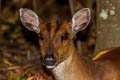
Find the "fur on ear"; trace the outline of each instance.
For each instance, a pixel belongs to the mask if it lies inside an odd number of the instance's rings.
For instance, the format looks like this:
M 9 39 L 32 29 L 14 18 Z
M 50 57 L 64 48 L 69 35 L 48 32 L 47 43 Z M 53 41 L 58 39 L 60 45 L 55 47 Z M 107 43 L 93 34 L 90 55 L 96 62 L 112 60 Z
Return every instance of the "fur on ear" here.
M 41 32 L 40 31 L 40 29 L 39 24 L 40 26 L 39 18 L 35 12 L 29 9 L 25 8 L 21 8 L 19 11 L 20 17 L 22 23 L 28 30 L 33 31 L 37 33 Z
M 89 23 L 91 18 L 90 9 L 88 8 L 83 8 L 83 9 L 78 11 L 73 15 L 72 20 L 72 26 L 71 24 L 72 28 L 72 30 L 75 34 L 76 33 L 84 29 L 88 26 Z

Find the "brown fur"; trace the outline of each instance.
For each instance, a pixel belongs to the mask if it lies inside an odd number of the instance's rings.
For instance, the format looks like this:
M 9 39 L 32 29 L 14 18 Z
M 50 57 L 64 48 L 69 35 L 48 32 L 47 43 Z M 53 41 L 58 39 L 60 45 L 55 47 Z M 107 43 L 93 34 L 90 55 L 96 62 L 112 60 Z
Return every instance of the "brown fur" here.
M 66 47 L 70 45 L 69 44 L 73 43 L 72 40 L 73 36 L 70 26 L 67 22 L 63 22 L 63 23 L 60 27 L 59 31 L 55 34 L 56 24 L 57 26 L 56 21 L 51 21 L 51 23 L 50 21 L 51 25 L 50 28 L 51 26 L 50 33 L 47 31 L 47 26 L 43 24 L 40 25 L 41 32 L 44 37 L 44 40 L 42 42 L 40 41 L 41 52 L 44 58 L 45 54 L 45 51 L 46 53 L 45 49 L 48 44 L 50 40 L 51 39 L 53 43 L 55 48 L 55 52 L 54 53 L 55 57 L 57 57 L 57 63 L 55 64 L 58 64 L 64 60 L 66 56 L 67 58 L 68 54 L 64 54 L 69 50 L 69 47 Z M 70 34 L 67 36 L 69 36 L 68 40 L 62 42 L 61 39 L 61 35 L 64 34 L 65 30 L 66 31 Z
M 120 57 L 120 48 L 118 48 L 107 53 L 101 56 L 97 60 L 91 61 L 93 60 L 88 60 L 84 59 L 81 55 L 79 55 L 77 50 L 75 49 L 73 41 L 74 36 L 71 30 L 69 23 L 65 22 L 61 25 L 59 30 L 58 30 L 55 35 L 55 30 L 57 25 L 56 21 L 51 21 L 50 24 L 51 30 L 50 28 L 50 33 L 48 32 L 46 28 L 47 26 L 45 24 L 41 24 L 40 26 L 41 32 L 44 37 L 44 40 L 42 42 L 40 41 L 41 52 L 43 57 L 46 55 L 45 51 L 46 45 L 47 47 L 49 42 L 51 39 L 55 48 L 54 55 L 57 59 L 56 66 L 54 70 L 53 68 L 53 72 L 56 78 L 56 79 L 61 80 L 61 79 L 64 80 L 120 80 L 119 76 L 120 76 Z M 62 71 L 61 73 L 56 74 L 57 66 L 67 60 L 69 61 L 64 65 L 61 67 Z M 65 30 L 66 31 L 69 33 L 69 37 L 68 40 L 61 41 L 61 35 L 64 34 Z M 70 57 L 72 57 L 72 59 L 70 60 L 67 59 Z M 59 76 L 57 75 L 59 74 Z M 61 74 L 63 75 L 60 75 Z
M 82 9 L 75 13 L 72 19 L 72 23 L 71 26 L 68 22 L 64 21 L 64 22 L 60 24 L 56 21 L 53 20 L 46 24 L 40 24 L 37 14 L 33 11 L 25 8 L 21 8 L 20 11 L 20 17 L 23 24 L 28 30 L 36 32 L 39 36 L 39 39 L 40 45 L 43 61 L 45 63 L 46 67 L 52 69 L 52 71 L 54 75 L 57 80 L 120 80 L 120 47 L 116 48 L 114 48 L 102 51 L 91 60 L 88 60 L 84 58 L 84 57 L 80 55 L 75 47 L 73 42 L 74 38 L 74 35 L 81 30 L 85 29 L 87 26 L 90 20 L 90 9 L 86 8 Z M 52 65 L 48 65 L 49 63 Z M 47 61 L 47 64 L 46 63 Z

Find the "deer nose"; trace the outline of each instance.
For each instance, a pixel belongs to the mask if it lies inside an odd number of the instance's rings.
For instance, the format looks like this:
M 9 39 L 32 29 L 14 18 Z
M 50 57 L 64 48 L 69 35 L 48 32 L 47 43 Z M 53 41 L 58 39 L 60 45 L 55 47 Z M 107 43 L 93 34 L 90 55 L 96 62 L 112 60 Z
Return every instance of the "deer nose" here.
M 43 60 L 45 65 L 48 66 L 54 66 L 56 62 L 56 57 L 55 59 L 54 55 L 47 55 L 43 58 L 45 59 Z

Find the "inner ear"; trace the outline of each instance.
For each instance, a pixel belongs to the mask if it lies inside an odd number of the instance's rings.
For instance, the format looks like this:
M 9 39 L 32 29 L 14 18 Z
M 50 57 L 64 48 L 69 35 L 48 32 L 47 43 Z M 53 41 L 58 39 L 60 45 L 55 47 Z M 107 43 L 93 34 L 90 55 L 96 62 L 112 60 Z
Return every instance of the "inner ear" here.
M 35 12 L 29 9 L 23 8 L 22 7 L 19 11 L 21 21 L 26 28 L 31 31 L 33 31 L 37 33 L 41 32 L 40 31 L 40 26 L 39 28 L 40 21 L 39 23 L 39 18 Z
M 90 9 L 89 8 L 85 8 L 81 10 L 80 10 L 73 15 L 72 22 L 72 26 L 71 24 L 72 28 L 72 30 L 75 34 L 76 33 L 86 28 L 88 25 L 90 21 L 91 16 L 90 15 Z

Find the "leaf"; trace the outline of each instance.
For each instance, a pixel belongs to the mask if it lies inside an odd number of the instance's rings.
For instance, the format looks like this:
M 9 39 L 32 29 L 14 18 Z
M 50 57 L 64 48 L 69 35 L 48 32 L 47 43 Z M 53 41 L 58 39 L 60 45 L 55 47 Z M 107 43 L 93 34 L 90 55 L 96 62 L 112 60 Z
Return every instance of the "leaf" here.
M 31 80 L 35 77 L 31 76 L 33 77 L 29 77 L 27 80 Z
M 3 59 L 3 62 L 8 65 L 10 66 L 14 66 L 13 65 L 10 61 L 7 60 L 9 59 Z

